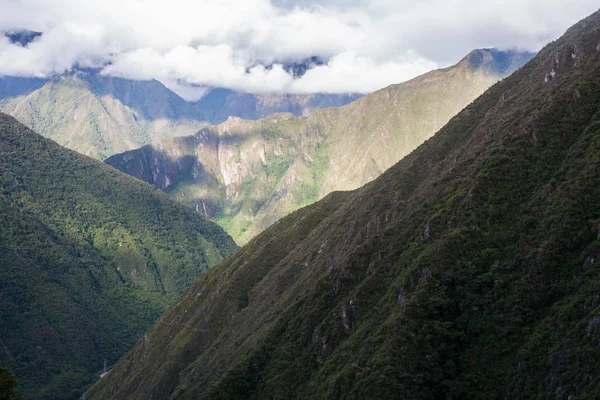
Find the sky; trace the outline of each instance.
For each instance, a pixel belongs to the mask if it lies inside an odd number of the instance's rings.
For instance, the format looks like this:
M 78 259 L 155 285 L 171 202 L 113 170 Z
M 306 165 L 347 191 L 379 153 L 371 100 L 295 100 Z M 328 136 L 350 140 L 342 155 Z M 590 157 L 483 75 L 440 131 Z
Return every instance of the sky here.
M 25 29 L 44 33 L 24 48 L 0 35 L 0 75 L 47 77 L 71 71 L 75 68 L 100 68 L 102 74 L 140 80 L 157 79 L 190 101 L 199 98 L 207 87 L 221 87 L 253 93 L 277 92 L 294 93 L 368 93 L 391 84 L 401 82 L 433 69 L 454 64 L 475 48 L 495 47 L 536 51 L 562 34 L 570 26 L 598 9 L 598 0 L 480 0 L 192 0 L 0 0 L 0 31 L 11 32 Z M 300 78 L 283 68 L 287 63 L 305 60 L 316 56 L 323 62 L 314 65 Z

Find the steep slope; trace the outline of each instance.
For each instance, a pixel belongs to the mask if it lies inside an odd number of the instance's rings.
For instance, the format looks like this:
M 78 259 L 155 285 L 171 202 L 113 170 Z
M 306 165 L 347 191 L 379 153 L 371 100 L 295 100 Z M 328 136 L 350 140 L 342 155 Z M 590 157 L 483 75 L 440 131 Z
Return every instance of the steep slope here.
M 4 82 L 14 84 L 19 78 L 7 77 L 0 79 L 0 111 L 10 114 L 29 127 L 64 146 L 97 159 L 103 159 L 113 154 L 139 147 L 158 139 L 192 134 L 205 125 L 197 119 L 195 108 L 157 81 L 133 81 L 119 78 L 103 77 L 92 71 L 78 71 L 72 74 L 63 75 L 46 81 L 41 87 L 35 87 L 41 80 L 27 80 L 22 78 L 15 91 L 1 90 Z M 24 86 L 30 82 L 30 91 Z
M 374 181 L 354 192 L 336 193 L 277 222 L 228 260 L 204 275 L 177 305 L 169 309 L 112 371 L 90 390 L 88 398 L 167 399 L 557 399 L 594 399 L 600 390 L 600 302 L 600 271 L 597 267 L 600 247 L 600 11 L 571 28 L 561 39 L 545 47 L 532 62 L 493 87 L 449 122 L 436 135 Z
M 315 110 L 320 109 L 343 106 L 361 97 L 359 94 L 328 94 L 320 93 L 301 95 L 303 94 L 262 94 L 242 93 L 220 88 L 210 90 L 203 98 L 194 103 L 200 117 L 204 121 L 208 121 L 214 124 L 219 124 L 226 121 L 230 116 L 253 120 L 264 118 L 275 113 L 291 113 L 296 116 L 306 115 Z
M 311 203 L 333 191 L 354 189 L 374 179 L 432 135 L 453 116 L 495 82 L 512 72 L 532 57 L 530 53 L 475 50 L 454 67 L 431 72 L 408 82 L 392 86 L 364 97 L 346 106 L 314 112 L 307 117 L 295 118 L 290 114 L 276 114 L 260 121 L 248 121 L 232 118 L 217 127 L 204 128 L 193 137 L 166 140 L 109 158 L 106 162 L 118 169 L 159 187 L 175 198 L 194 207 L 223 226 L 239 244 L 243 244 L 289 212 Z
M 111 365 L 130 347 L 168 305 L 176 301 L 184 290 L 202 274 L 236 249 L 234 242 L 222 229 L 186 207 L 174 202 L 157 189 L 117 171 L 104 164 L 66 149 L 36 134 L 9 116 L 0 113 L 0 362 L 14 371 L 22 383 L 21 390 L 27 399 L 78 399 L 86 385 L 95 379 L 105 360 Z

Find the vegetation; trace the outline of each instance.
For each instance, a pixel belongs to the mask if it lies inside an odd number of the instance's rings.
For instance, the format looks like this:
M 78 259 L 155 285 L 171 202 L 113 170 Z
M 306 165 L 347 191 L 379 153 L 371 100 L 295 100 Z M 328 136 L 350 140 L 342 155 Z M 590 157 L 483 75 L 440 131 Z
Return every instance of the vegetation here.
M 108 376 L 90 389 L 89 398 L 218 399 L 595 399 L 600 391 L 600 268 L 600 112 L 600 11 L 570 29 L 518 72 L 494 86 L 451 121 L 441 131 L 370 184 L 352 192 L 334 192 L 317 203 L 290 214 L 248 243 L 235 255 L 199 279 L 182 300 L 161 317 L 170 324 L 155 324 Z
M 11 117 L 0 115 L 0 271 L 0 361 L 14 371 L 22 383 L 19 390 L 26 399 L 75 399 L 80 397 L 84 389 L 96 379 L 106 360 L 110 366 L 132 345 L 142 332 L 201 275 L 236 249 L 235 243 L 222 229 L 186 207 L 175 203 L 157 189 L 119 172 L 106 165 L 65 149 L 27 129 Z
M 154 140 L 181 135 L 190 135 L 206 124 L 198 121 L 194 107 L 157 81 L 137 81 L 101 76 L 90 70 L 67 74 L 46 81 L 21 78 L 5 77 L 0 83 L 0 111 L 10 114 L 32 129 L 64 146 L 97 159 L 104 159 L 111 155 L 142 146 Z M 2 86 L 9 86 L 9 90 L 3 90 Z
M 19 400 L 21 399 L 16 392 L 17 380 L 11 372 L 7 368 L 0 365 L 0 400 Z
M 279 219 L 291 212 L 314 202 L 333 191 L 354 189 L 374 179 L 431 136 L 452 117 L 494 83 L 530 59 L 532 53 L 504 52 L 486 49 L 474 51 L 453 67 L 428 73 L 411 81 L 389 87 L 361 98 L 343 107 L 316 111 L 307 116 L 294 118 L 292 114 L 275 114 L 258 121 L 249 121 L 233 118 L 216 127 L 203 129 L 192 137 L 163 140 L 152 145 L 111 157 L 105 161 L 120 170 L 161 188 L 177 200 L 194 206 L 208 202 L 214 206 L 207 208 L 207 216 L 214 219 L 240 244 L 244 244 Z M 170 185 L 164 184 L 166 175 Z

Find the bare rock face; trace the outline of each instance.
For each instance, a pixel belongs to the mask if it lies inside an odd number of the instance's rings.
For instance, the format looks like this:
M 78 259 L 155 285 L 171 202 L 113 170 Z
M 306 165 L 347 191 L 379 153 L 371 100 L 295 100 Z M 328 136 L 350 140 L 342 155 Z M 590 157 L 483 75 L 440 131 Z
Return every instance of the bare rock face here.
M 231 116 L 219 126 L 201 128 L 193 137 L 169 139 L 132 151 L 109 158 L 106 163 L 156 186 L 178 199 L 191 205 L 219 223 L 242 245 L 288 213 L 317 201 L 333 191 L 355 189 L 371 181 L 430 137 L 456 114 L 492 85 L 531 58 L 532 54 L 485 49 L 474 51 L 453 67 L 428 73 L 405 83 L 394 85 L 363 97 L 343 107 L 314 111 L 307 116 L 296 117 L 291 113 L 274 114 L 261 120 L 253 121 Z

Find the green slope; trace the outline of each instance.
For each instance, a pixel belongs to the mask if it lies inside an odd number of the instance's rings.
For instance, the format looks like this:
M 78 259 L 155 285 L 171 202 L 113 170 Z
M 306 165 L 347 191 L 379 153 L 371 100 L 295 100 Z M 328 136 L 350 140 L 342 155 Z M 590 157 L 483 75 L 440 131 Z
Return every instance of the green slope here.
M 196 112 L 191 105 L 157 81 L 136 81 L 100 76 L 94 72 L 77 72 L 49 79 L 40 88 L 3 93 L 0 89 L 0 111 L 10 114 L 32 129 L 64 146 L 94 158 L 103 159 L 113 154 L 139 147 L 162 138 L 192 134 L 205 125 L 196 118 Z M 7 82 L 16 81 L 16 78 L 3 78 Z
M 88 392 L 90 399 L 496 399 L 595 399 L 600 391 L 600 271 L 597 266 L 600 250 L 600 11 L 571 28 L 561 39 L 545 47 L 532 62 L 490 89 L 429 140 L 374 181 L 354 192 L 338 192 L 277 222 L 229 259 L 202 277 L 178 304 L 169 309 L 112 371 Z
M 84 387 L 97 378 L 105 360 L 112 365 L 166 307 L 174 302 L 196 278 L 236 249 L 234 242 L 222 229 L 186 207 L 175 203 L 158 190 L 96 161 L 63 148 L 31 131 L 9 116 L 0 113 L 0 290 L 0 362 L 11 368 L 22 382 L 20 389 L 27 399 L 74 399 L 80 396 Z
M 333 191 L 354 189 L 374 179 L 432 135 L 452 117 L 494 83 L 512 72 L 531 58 L 531 53 L 486 49 L 473 51 L 455 66 L 431 72 L 407 82 L 389 87 L 363 97 L 347 106 L 312 112 L 308 117 L 295 118 L 290 114 L 275 114 L 258 122 L 233 118 L 214 128 L 204 128 L 193 137 L 164 140 L 142 148 L 111 157 L 106 162 L 122 171 L 137 177 L 164 190 L 174 198 L 191 205 L 223 226 L 239 244 L 243 244 L 289 212 L 312 203 Z

